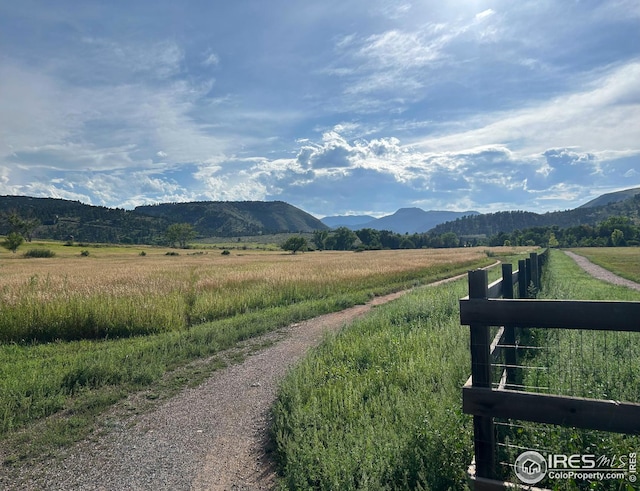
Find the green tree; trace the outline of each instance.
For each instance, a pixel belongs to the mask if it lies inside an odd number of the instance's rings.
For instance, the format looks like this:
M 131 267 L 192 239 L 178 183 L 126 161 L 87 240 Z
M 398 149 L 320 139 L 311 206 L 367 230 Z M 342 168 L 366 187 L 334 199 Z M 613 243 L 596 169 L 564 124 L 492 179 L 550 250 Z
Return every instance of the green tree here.
M 556 237 L 554 233 L 552 232 L 549 237 L 548 244 L 549 247 L 552 248 L 556 248 L 559 246 L 559 242 Z
M 380 237 L 380 232 L 377 230 L 369 228 L 365 228 L 355 232 L 357 236 L 363 244 L 365 246 L 372 249 L 378 249 L 382 248 Z
M 299 236 L 292 236 L 285 241 L 281 246 L 283 250 L 291 251 L 293 255 L 300 250 L 305 250 L 308 246 L 306 238 Z
M 2 246 L 11 251 L 15 253 L 18 248 L 24 241 L 24 237 L 20 234 L 16 232 L 10 232 L 6 237 L 2 244 Z
M 323 250 L 327 247 L 326 246 L 325 242 L 329 235 L 327 230 L 317 230 L 313 232 L 313 242 L 317 249 L 319 250 Z
M 400 249 L 415 249 L 415 244 L 407 237 L 403 237 L 400 243 Z
M 27 219 L 23 221 L 22 232 L 23 237 L 29 242 L 33 241 L 32 240 L 34 231 L 41 223 L 37 218 L 30 218 L 32 219 Z
M 357 239 L 356 234 L 351 230 L 346 227 L 339 227 L 335 232 L 333 236 L 335 237 L 335 250 L 350 250 Z
M 454 248 L 459 246 L 459 239 L 457 235 L 453 232 L 447 232 L 442 235 L 443 246 L 446 248 Z
M 36 218 L 24 219 L 15 211 L 14 211 L 9 214 L 7 218 L 7 222 L 9 223 L 10 231 L 20 234 L 23 238 L 29 242 L 31 242 L 33 235 L 34 230 L 40 225 L 40 221 Z
M 188 242 L 196 237 L 196 233 L 192 225 L 185 223 L 177 223 L 169 226 L 165 233 L 165 238 L 171 247 L 175 247 L 175 244 L 178 243 L 180 248 L 187 248 Z
M 611 234 L 611 242 L 614 247 L 624 246 L 624 233 L 620 230 L 615 228 Z

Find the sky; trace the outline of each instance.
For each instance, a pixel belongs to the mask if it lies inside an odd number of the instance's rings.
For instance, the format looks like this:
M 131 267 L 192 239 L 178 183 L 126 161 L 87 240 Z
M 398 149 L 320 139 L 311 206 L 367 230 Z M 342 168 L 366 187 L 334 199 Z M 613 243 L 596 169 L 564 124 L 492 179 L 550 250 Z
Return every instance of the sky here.
M 640 0 L 322 0 L 212 0 L 8 1 L 0 1 L 0 194 L 63 198 L 95 205 L 130 209 L 152 203 L 217 200 L 283 200 L 318 217 L 353 214 L 385 215 L 406 207 L 438 210 L 490 212 L 512 210 L 543 212 L 574 208 L 603 193 L 640 186 Z

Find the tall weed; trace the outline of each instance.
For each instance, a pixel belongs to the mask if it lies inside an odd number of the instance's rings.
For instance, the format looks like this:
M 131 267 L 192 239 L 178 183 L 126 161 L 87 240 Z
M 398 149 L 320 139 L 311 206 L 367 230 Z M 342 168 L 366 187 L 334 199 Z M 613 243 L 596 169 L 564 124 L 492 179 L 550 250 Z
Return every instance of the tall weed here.
M 461 386 L 469 373 L 468 330 L 460 326 L 457 307 L 459 298 L 466 294 L 466 281 L 461 281 L 443 287 L 421 289 L 375 311 L 372 315 L 355 323 L 325 342 L 288 375 L 282 384 L 273 411 L 274 418 L 273 431 L 284 487 L 290 489 L 463 489 L 466 485 L 466 468 L 471 460 L 472 439 L 470 419 L 461 413 Z

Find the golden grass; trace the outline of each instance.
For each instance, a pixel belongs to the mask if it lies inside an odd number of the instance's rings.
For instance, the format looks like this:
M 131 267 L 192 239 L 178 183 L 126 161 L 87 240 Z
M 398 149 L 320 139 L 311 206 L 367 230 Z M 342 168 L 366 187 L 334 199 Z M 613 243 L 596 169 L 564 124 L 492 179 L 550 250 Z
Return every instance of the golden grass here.
M 37 339 L 41 340 L 116 337 L 172 330 L 255 310 L 305 301 L 332 298 L 366 292 L 377 293 L 418 281 L 429 271 L 437 270 L 441 276 L 458 267 L 487 259 L 486 248 L 373 251 L 359 253 L 330 251 L 299 254 L 261 251 L 237 252 L 224 256 L 218 252 L 189 250 L 181 251 L 179 256 L 166 256 L 167 249 L 147 248 L 143 257 L 139 248 L 115 247 L 88 248 L 89 256 L 80 256 L 81 248 L 53 244 L 56 254 L 54 258 L 26 258 L 19 254 L 4 253 L 0 259 L 0 307 L 3 311 L 4 322 L 0 329 L 0 341 Z M 493 248 L 493 254 L 514 253 L 514 248 Z
M 197 289 L 229 288 L 238 285 L 259 282 L 278 284 L 282 282 L 356 280 L 374 275 L 383 275 L 475 260 L 486 257 L 485 248 L 373 251 L 360 253 L 329 251 L 291 255 L 278 252 L 257 252 L 225 256 L 211 252 L 199 255 L 165 256 L 165 250 L 150 252 L 145 256 L 139 256 L 137 251 L 126 252 L 99 251 L 87 257 L 73 256 L 42 259 L 25 259 L 20 256 L 12 257 L 5 254 L 0 265 L 2 277 L 2 302 L 8 302 L 25 287 L 37 292 L 44 299 L 72 295 L 90 296 L 94 295 L 125 296 L 136 294 L 164 294 L 189 286 L 195 277 Z M 493 248 L 494 253 L 501 254 L 500 248 Z

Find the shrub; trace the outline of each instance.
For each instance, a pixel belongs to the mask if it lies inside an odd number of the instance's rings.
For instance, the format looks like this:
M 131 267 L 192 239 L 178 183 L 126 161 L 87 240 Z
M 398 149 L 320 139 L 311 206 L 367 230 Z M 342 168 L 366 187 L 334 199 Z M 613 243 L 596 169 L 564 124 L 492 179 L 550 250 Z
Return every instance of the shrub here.
M 221 254 L 227 256 L 225 255 L 230 255 L 230 251 L 225 249 L 225 250 L 222 251 Z
M 31 249 L 25 252 L 23 255 L 28 258 L 50 258 L 55 256 L 55 252 L 48 249 L 37 248 L 35 249 Z
M 82 250 L 81 252 L 81 256 L 86 257 L 90 255 L 90 252 L 87 250 Z

